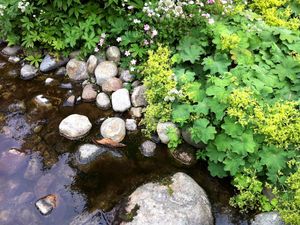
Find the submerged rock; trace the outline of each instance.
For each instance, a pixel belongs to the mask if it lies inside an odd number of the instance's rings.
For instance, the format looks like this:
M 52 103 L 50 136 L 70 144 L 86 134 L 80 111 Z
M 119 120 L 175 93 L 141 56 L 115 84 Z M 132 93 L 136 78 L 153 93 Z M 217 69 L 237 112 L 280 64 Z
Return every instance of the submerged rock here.
M 93 144 L 85 144 L 80 146 L 77 152 L 77 163 L 80 164 L 87 164 L 94 160 L 95 160 L 96 157 L 105 152 L 106 152 L 106 148 L 101 147 Z
M 280 215 L 276 212 L 268 212 L 264 213 L 261 213 L 255 216 L 255 217 L 253 221 L 251 221 L 251 225 L 283 225 L 285 224 L 280 217 Z
M 110 78 L 115 77 L 118 73 L 118 69 L 115 63 L 110 61 L 106 61 L 99 63 L 95 70 L 95 75 L 97 83 L 97 84 L 101 86 L 104 82 Z
M 89 77 L 86 63 L 82 61 L 80 61 L 76 59 L 71 59 L 68 63 L 66 67 L 67 73 L 67 74 L 71 80 L 76 81 L 81 81 L 86 79 Z
M 126 134 L 126 129 L 124 120 L 121 119 L 116 117 L 112 117 L 114 118 L 109 118 L 105 120 L 102 124 L 100 129 L 101 133 L 101 135 L 105 138 L 109 138 L 116 142 L 120 142 L 125 138 Z
M 89 120 L 88 117 L 82 115 L 76 114 L 72 114 L 60 122 L 59 128 L 60 134 L 68 139 L 72 140 L 76 140 L 81 138 L 88 134 L 92 127 L 92 125 Z
M 139 107 L 148 105 L 147 104 L 147 102 L 145 98 L 145 93 L 146 89 L 145 86 L 142 85 L 142 86 L 135 87 L 133 90 L 131 98 L 131 101 L 134 107 Z
M 154 156 L 156 147 L 157 147 L 155 143 L 151 141 L 148 140 L 148 141 L 143 142 L 140 148 L 141 152 L 144 156 L 149 157 Z
M 50 214 L 55 207 L 56 207 L 57 203 L 57 196 L 52 194 L 50 195 L 48 195 L 38 200 L 35 204 L 37 208 L 41 213 L 42 215 L 46 215 Z
M 175 129 L 176 131 L 177 136 L 178 134 L 178 139 L 180 136 L 180 132 L 176 125 L 174 123 L 170 122 L 166 122 L 164 123 L 158 123 L 157 128 L 157 133 L 162 143 L 167 144 L 168 144 L 170 140 L 169 141 L 168 133 L 169 129 Z
M 96 102 L 97 107 L 103 110 L 106 110 L 110 108 L 111 106 L 111 104 L 110 99 L 108 95 L 102 92 L 103 93 L 100 93 L 97 95 Z
M 196 153 L 194 149 L 191 146 L 184 144 L 182 145 L 181 145 L 177 148 L 174 150 L 170 150 L 170 153 L 175 160 L 179 165 L 187 166 L 191 166 L 195 165 L 197 161 L 196 158 Z
M 189 176 L 183 173 L 177 173 L 171 177 L 170 184 L 165 185 L 157 183 L 149 183 L 142 186 L 137 189 L 130 195 L 128 205 L 125 212 L 129 213 L 137 207 L 138 207 L 136 214 L 131 222 L 121 222 L 122 225 L 128 224 L 129 225 L 152 225 L 156 224 L 181 225 L 213 225 L 213 217 L 210 203 L 204 190 Z
M 106 52 L 106 56 L 109 61 L 111 61 L 116 62 L 116 63 L 120 61 L 120 58 L 121 54 L 119 48 L 115 46 L 112 46 L 108 48 Z
M 97 210 L 91 213 L 86 212 L 76 216 L 70 223 L 70 225 L 97 225 L 112 224 L 112 221 L 109 220 L 109 218 L 107 218 L 106 213 L 103 212 L 99 210 Z
M 41 64 L 40 65 L 40 71 L 44 73 L 46 73 L 56 69 L 64 65 L 68 62 L 68 59 L 66 58 L 61 59 L 57 59 L 53 57 L 48 54 L 44 57 L 44 58 Z
M 21 69 L 21 79 L 26 80 L 28 80 L 34 78 L 36 75 L 37 77 L 38 68 L 37 70 L 34 66 L 30 65 L 26 64 L 28 65 L 24 65 Z
M 118 90 L 112 94 L 112 106 L 114 111 L 119 112 L 124 112 L 130 108 L 131 106 L 130 98 L 129 93 L 130 92 L 126 89 L 123 88 Z

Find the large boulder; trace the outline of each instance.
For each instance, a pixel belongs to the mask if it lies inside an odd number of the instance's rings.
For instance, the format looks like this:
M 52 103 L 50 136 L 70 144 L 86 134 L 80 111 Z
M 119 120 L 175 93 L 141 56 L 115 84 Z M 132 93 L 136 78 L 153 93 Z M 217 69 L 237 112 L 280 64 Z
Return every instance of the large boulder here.
M 112 106 L 114 111 L 119 112 L 124 112 L 128 110 L 131 106 L 131 104 L 129 92 L 127 89 L 123 88 L 118 90 L 112 94 Z
M 40 65 L 40 71 L 44 73 L 46 73 L 56 69 L 60 67 L 65 65 L 68 61 L 68 58 L 62 58 L 58 59 L 53 57 L 49 55 L 46 55 Z
M 60 122 L 59 128 L 60 134 L 68 139 L 72 140 L 76 140 L 81 138 L 88 134 L 92 127 L 92 125 L 89 120 L 88 117 L 81 115 L 76 114 L 72 114 Z
M 167 144 L 168 144 L 170 140 L 168 136 L 168 131 L 171 129 L 175 129 L 177 135 L 179 139 L 180 135 L 180 132 L 176 125 L 174 123 L 170 122 L 165 122 L 163 123 L 158 123 L 157 128 L 157 133 L 162 143 Z
M 119 48 L 115 46 L 112 46 L 108 48 L 106 52 L 106 56 L 109 61 L 111 61 L 116 62 L 116 63 L 120 61 L 120 58 L 121 54 Z
M 68 63 L 66 67 L 67 73 L 70 79 L 74 81 L 79 81 L 83 80 L 88 79 L 89 75 L 88 74 L 87 66 L 85 62 L 77 60 L 78 59 L 71 59 Z
M 118 74 L 118 70 L 117 66 L 114 62 L 110 61 L 104 61 L 100 63 L 99 63 L 95 70 L 95 75 L 97 82 L 97 84 L 101 86 L 104 82 L 110 78 L 114 77 Z
M 132 103 L 134 107 L 139 107 L 148 105 L 147 104 L 147 102 L 145 97 L 145 93 L 146 89 L 145 86 L 141 85 L 142 86 L 135 87 L 133 90 L 131 98 Z
M 130 195 L 128 205 L 125 212 L 129 213 L 133 211 L 136 206 L 138 206 L 137 214 L 131 222 L 121 222 L 122 225 L 166 225 L 213 225 L 213 219 L 210 202 L 204 190 L 189 176 L 183 173 L 177 173 L 171 177 L 170 184 L 165 185 L 158 183 L 149 183 L 142 186 L 137 189 Z
M 113 117 L 105 120 L 102 124 L 100 129 L 101 133 L 101 135 L 105 138 L 109 138 L 116 142 L 120 142 L 125 138 L 126 132 L 125 121 L 117 117 Z
M 261 213 L 255 216 L 254 220 L 251 221 L 251 225 L 283 225 L 285 224 L 280 217 L 280 215 L 276 212 L 267 212 L 265 213 Z
M 21 79 L 26 80 L 28 80 L 34 78 L 36 75 L 37 77 L 38 68 L 37 70 L 34 66 L 26 64 L 27 65 L 24 65 L 21 69 Z

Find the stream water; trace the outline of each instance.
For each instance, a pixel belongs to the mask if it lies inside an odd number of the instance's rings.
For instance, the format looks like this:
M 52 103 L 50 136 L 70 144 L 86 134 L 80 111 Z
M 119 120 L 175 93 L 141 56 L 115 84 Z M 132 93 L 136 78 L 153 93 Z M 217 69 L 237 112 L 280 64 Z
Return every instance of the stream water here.
M 237 224 L 248 224 L 248 220 L 228 205 L 229 198 L 234 194 L 228 180 L 221 180 L 210 176 L 204 163 L 200 162 L 192 168 L 180 168 L 170 159 L 166 146 L 160 145 L 154 158 L 146 158 L 141 155 L 139 148 L 144 139 L 139 132 L 127 134 L 124 144 L 128 146 L 121 150 L 127 160 L 117 161 L 108 159 L 104 162 L 95 162 L 87 168 L 80 170 L 75 167 L 73 161 L 73 155 L 80 144 L 91 143 L 91 139 L 99 136 L 99 119 L 114 115 L 112 111 L 102 111 L 93 103 L 81 103 L 71 107 L 66 107 L 62 105 L 71 92 L 77 96 L 81 95 L 81 88 L 79 84 L 73 84 L 72 90 L 62 88 L 60 84 L 69 82 L 66 78 L 56 76 L 52 74 L 40 75 L 31 81 L 24 81 L 19 78 L 20 66 L 7 62 L 6 58 L 0 55 L 0 221 L 1 225 L 70 224 L 74 217 L 84 212 L 92 212 L 97 209 L 103 212 L 101 224 L 109 224 L 113 217 L 113 209 L 124 199 L 139 186 L 147 182 L 157 180 L 180 171 L 187 173 L 203 187 L 207 193 L 211 202 L 216 225 Z M 72 113 L 76 113 L 88 116 L 93 125 L 93 129 L 87 137 L 79 141 L 69 141 L 59 135 L 58 126 L 61 120 Z M 57 207 L 48 216 L 42 216 L 35 206 L 35 202 L 40 198 L 49 194 L 56 194 L 58 198 Z M 33 100 L 38 95 L 44 95 L 52 104 L 53 108 L 41 107 L 36 105 Z M 57 82 L 50 86 L 45 86 L 45 80 L 48 76 L 54 78 Z M 19 151 L 10 151 L 14 147 Z M 127 117 L 127 114 L 117 116 Z

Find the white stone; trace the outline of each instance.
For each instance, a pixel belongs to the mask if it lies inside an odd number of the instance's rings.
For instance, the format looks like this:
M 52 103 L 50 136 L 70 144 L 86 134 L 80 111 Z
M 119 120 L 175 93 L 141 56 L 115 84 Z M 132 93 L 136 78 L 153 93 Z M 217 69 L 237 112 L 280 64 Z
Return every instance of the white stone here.
M 92 161 L 99 155 L 106 151 L 106 149 L 93 144 L 83 144 L 85 145 L 81 145 L 78 150 L 78 163 L 81 164 L 87 164 Z
M 109 61 L 118 62 L 120 61 L 120 58 L 121 54 L 119 48 L 115 46 L 112 46 L 108 48 L 106 52 L 106 56 Z
M 137 129 L 137 123 L 135 119 L 126 119 L 126 129 L 129 131 L 136 131 Z
M 108 95 L 102 92 L 103 93 L 100 93 L 97 95 L 96 102 L 97 107 L 103 110 L 106 110 L 110 108 L 111 106 L 111 104 L 110 99 Z
M 45 81 L 45 85 L 49 85 L 55 80 L 52 78 L 47 78 Z
M 162 143 L 167 144 L 168 144 L 170 140 L 169 141 L 168 133 L 169 129 L 175 129 L 179 139 L 180 135 L 180 132 L 176 125 L 174 123 L 170 122 L 166 122 L 164 123 L 158 123 L 157 128 L 157 133 Z
M 112 94 L 112 106 L 114 111 L 119 112 L 124 112 L 130 108 L 131 106 L 131 104 L 129 92 L 127 89 L 123 88 L 118 90 Z
M 132 105 L 135 107 L 146 106 L 147 104 L 147 102 L 145 96 L 146 89 L 144 85 L 140 85 L 142 86 L 135 87 L 133 90 L 131 98 Z
M 87 79 L 89 77 L 87 69 L 87 66 L 85 62 L 77 60 L 78 59 L 71 59 L 68 63 L 66 67 L 67 73 L 70 79 L 74 81 L 79 81 Z
M 72 140 L 76 140 L 81 138 L 83 137 L 91 130 L 92 126 L 92 125 L 89 120 L 88 117 L 81 115 L 76 114 L 72 114 L 64 119 L 60 124 L 59 127 L 60 134 L 68 139 Z
M 105 120 L 102 124 L 100 129 L 101 133 L 101 135 L 105 138 L 109 138 L 113 140 L 113 141 L 120 142 L 125 138 L 126 134 L 126 129 L 124 120 L 121 119 L 117 117 L 113 117 Z
M 34 78 L 36 75 L 37 77 L 38 68 L 37 70 L 34 66 L 26 64 L 27 65 L 24 65 L 21 69 L 21 78 L 24 80 L 28 80 Z
M 96 68 L 98 63 L 98 60 L 96 56 L 92 55 L 91 54 L 87 61 L 87 69 L 89 74 L 94 74 Z
M 155 154 L 156 144 L 153 142 L 148 140 L 148 141 L 143 142 L 140 148 L 141 152 L 144 156 L 149 157 L 153 156 Z
M 99 63 L 95 70 L 95 75 L 97 83 L 97 84 L 101 86 L 105 81 L 112 77 L 115 77 L 118 73 L 118 69 L 115 63 L 110 61 L 104 61 L 100 63 Z
M 39 95 L 35 97 L 34 100 L 35 104 L 38 106 L 42 107 L 51 108 L 52 106 L 51 102 L 45 97 L 43 95 Z

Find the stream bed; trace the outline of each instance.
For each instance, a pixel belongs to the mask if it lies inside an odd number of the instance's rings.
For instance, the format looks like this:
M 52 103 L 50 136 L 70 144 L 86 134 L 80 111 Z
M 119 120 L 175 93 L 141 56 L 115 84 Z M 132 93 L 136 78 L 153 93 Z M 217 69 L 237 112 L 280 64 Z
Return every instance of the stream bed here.
M 139 147 L 145 139 L 140 132 L 132 132 L 128 134 L 123 142 L 127 147 L 120 149 L 125 160 L 117 161 L 109 158 L 104 161 L 97 161 L 83 169 L 78 169 L 74 164 L 74 153 L 81 144 L 92 143 L 92 139 L 101 137 L 99 131 L 101 119 L 114 115 L 126 118 L 130 116 L 125 113 L 120 114 L 109 111 L 103 111 L 97 108 L 95 103 L 85 103 L 81 102 L 72 107 L 63 106 L 65 101 L 71 93 L 80 97 L 82 89 L 80 85 L 72 83 L 70 88 L 69 80 L 65 77 L 50 74 L 46 75 L 42 74 L 29 81 L 23 81 L 19 77 L 21 67 L 17 64 L 9 63 L 5 57 L 0 56 L 0 224 L 5 225 L 66 224 L 70 224 L 75 217 L 83 213 L 91 213 L 99 209 L 102 214 L 101 224 L 106 225 L 112 224 L 115 216 L 115 210 L 136 188 L 145 183 L 158 180 L 180 171 L 187 173 L 206 191 L 211 202 L 216 225 L 238 224 L 247 225 L 249 220 L 228 205 L 229 199 L 234 193 L 229 181 L 211 177 L 204 162 L 200 162 L 191 168 L 180 167 L 173 162 L 165 145 L 158 145 L 155 156 L 151 158 L 144 157 L 140 152 Z M 87 116 L 94 126 L 88 136 L 78 141 L 70 141 L 60 135 L 58 128 L 60 122 L 69 115 L 75 113 Z M 37 200 L 49 194 L 54 194 L 58 196 L 57 206 L 49 215 L 43 216 L 34 205 Z M 39 106 L 34 100 L 39 94 L 48 99 L 52 107 Z M 56 80 L 52 85 L 45 85 L 45 80 L 50 77 Z

